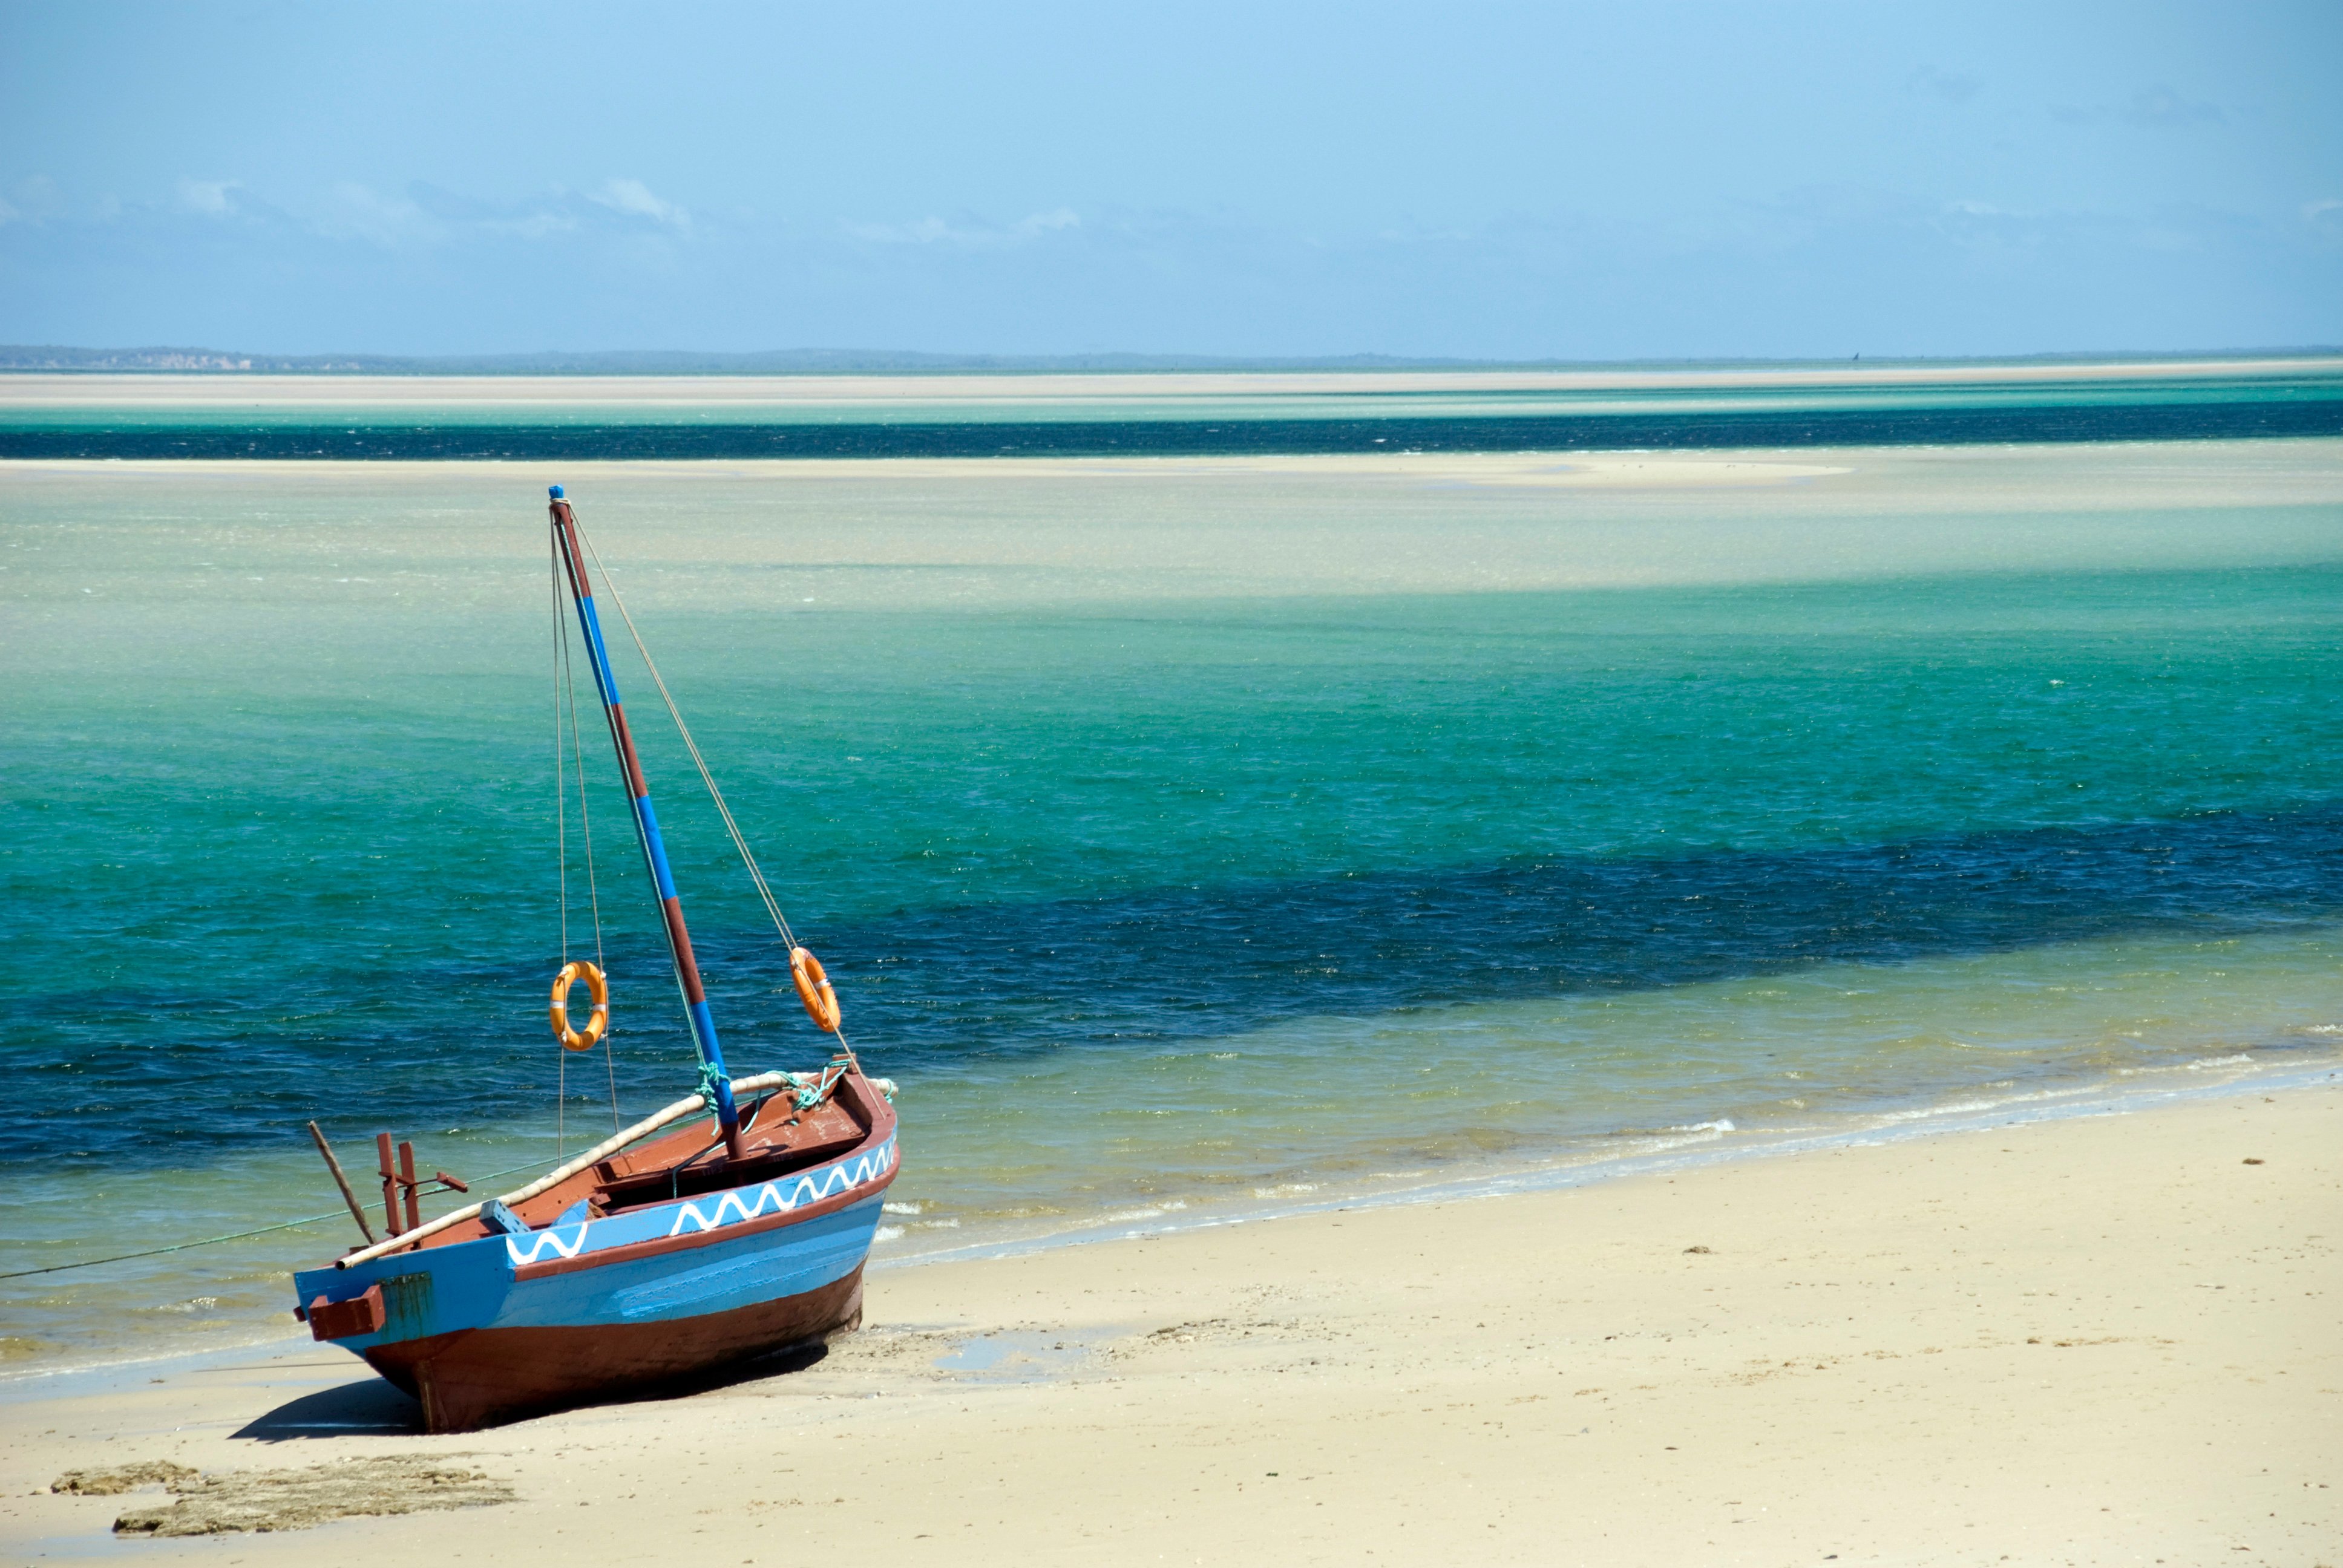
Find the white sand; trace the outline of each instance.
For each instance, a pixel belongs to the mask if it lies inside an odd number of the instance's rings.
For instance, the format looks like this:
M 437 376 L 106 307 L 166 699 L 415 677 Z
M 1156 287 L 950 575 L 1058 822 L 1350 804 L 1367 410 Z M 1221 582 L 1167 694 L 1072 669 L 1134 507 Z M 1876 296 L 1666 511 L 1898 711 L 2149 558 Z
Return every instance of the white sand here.
M 2291 566 L 2343 559 L 2343 439 L 1730 452 L 1140 459 L 791 461 L 676 463 L 0 463 L 0 516 L 37 542 L 0 581 L 0 614 L 19 606 L 101 604 L 89 587 L 129 607 L 149 590 L 174 604 L 223 605 L 243 578 L 266 574 L 270 605 L 311 596 L 340 605 L 405 591 L 427 602 L 533 605 L 543 589 L 542 487 L 563 481 L 634 603 L 680 593 L 695 607 L 896 610 L 1219 598 L 1479 592 L 1822 581 L 1946 574 Z M 107 635 L 146 636 L 136 617 Z
M 1534 1196 L 1332 1214 L 874 1275 L 868 1329 L 811 1369 L 672 1400 L 576 1412 L 462 1438 L 301 1432 L 297 1417 L 367 1422 L 387 1407 L 347 1358 L 305 1346 L 275 1359 L 5 1408 L 0 1541 L 13 1562 L 118 1559 L 110 1520 L 165 1498 L 54 1496 L 38 1490 L 65 1470 L 161 1459 L 226 1472 L 305 1465 L 338 1455 L 441 1453 L 518 1489 L 515 1505 L 339 1523 L 297 1533 L 136 1543 L 141 1560 L 234 1563 L 2329 1563 L 2343 1562 L 2343 1088 L 2329 1087 L 1775 1158 Z M 233 1434 L 299 1397 L 348 1385 L 276 1418 L 275 1440 Z

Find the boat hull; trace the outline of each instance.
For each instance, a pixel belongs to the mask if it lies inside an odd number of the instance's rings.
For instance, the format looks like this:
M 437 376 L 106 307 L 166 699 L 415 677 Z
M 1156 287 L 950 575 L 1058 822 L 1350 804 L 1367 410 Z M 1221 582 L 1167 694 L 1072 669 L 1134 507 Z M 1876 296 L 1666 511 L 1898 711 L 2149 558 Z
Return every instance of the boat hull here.
M 429 1431 L 457 1432 L 808 1344 L 860 1324 L 862 1271 L 897 1166 L 890 1112 L 872 1140 L 847 1157 L 769 1181 L 517 1233 L 482 1235 L 389 1254 L 350 1267 L 302 1271 L 294 1281 L 315 1334 L 342 1345 L 421 1402 Z
M 814 1343 L 860 1325 L 863 1269 L 860 1263 L 844 1278 L 796 1295 L 683 1319 L 649 1323 L 475 1329 L 380 1346 L 366 1352 L 366 1360 L 387 1380 L 417 1398 L 431 1432 L 460 1432 L 660 1383 Z

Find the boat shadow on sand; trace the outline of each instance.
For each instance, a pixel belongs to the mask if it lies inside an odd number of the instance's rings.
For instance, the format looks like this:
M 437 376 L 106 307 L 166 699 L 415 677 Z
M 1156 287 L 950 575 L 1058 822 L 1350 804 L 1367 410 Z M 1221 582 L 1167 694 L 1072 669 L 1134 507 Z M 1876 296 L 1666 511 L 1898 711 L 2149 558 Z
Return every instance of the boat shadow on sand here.
M 368 1372 L 340 1384 L 299 1395 L 252 1420 L 230 1434 L 232 1438 L 265 1443 L 377 1436 L 425 1435 L 427 1428 L 419 1402 Z M 620 1392 L 582 1395 L 570 1402 L 534 1411 L 526 1420 L 589 1405 L 598 1407 L 689 1397 L 807 1370 L 825 1360 L 827 1347 L 818 1344 L 772 1353 Z

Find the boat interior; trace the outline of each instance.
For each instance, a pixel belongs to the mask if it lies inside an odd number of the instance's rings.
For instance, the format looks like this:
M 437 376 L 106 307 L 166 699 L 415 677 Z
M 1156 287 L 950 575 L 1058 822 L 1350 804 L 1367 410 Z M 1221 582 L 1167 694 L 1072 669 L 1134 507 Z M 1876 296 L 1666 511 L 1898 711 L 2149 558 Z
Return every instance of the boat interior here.
M 691 1122 L 613 1155 L 544 1192 L 512 1206 L 511 1212 L 533 1230 L 651 1204 L 758 1184 L 837 1159 L 870 1139 L 881 1118 L 882 1099 L 858 1070 L 842 1073 L 819 1105 L 800 1109 L 794 1091 L 784 1088 L 741 1104 L 739 1159 L 730 1159 L 711 1121 Z M 475 1218 L 419 1240 L 415 1246 L 427 1248 L 475 1241 L 492 1232 L 486 1221 Z

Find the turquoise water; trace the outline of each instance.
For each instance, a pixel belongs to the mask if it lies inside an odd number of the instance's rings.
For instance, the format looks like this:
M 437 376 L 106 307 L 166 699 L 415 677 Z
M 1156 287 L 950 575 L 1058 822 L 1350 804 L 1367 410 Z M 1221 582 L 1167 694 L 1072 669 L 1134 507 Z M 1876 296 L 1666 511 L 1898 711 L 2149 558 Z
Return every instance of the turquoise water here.
M 2343 370 L 2334 359 L 2298 358 L 2161 373 L 1970 369 L 1656 372 L 1632 385 L 1564 375 L 1093 377 L 687 378 L 647 393 L 642 381 L 232 377 L 35 377 L 0 386 L 0 460 L 716 460 L 1372 454 L 1379 447 L 1449 452 L 1962 445 L 2091 441 L 2333 437 L 2343 433 Z
M 830 965 L 866 1059 L 903 1083 L 907 1161 L 885 1249 L 899 1256 L 957 1242 L 1616 1157 L 1666 1146 L 1879 1127 L 1956 1108 L 2329 1065 L 2343 1040 L 2343 810 L 2330 767 L 2343 737 L 2343 442 L 1723 457 L 1653 470 L 1546 461 L 572 467 L 565 478 L 801 934 Z M 0 886 L 9 1096 L 0 1271 L 154 1245 L 336 1208 L 300 1123 L 316 1116 L 357 1164 L 377 1128 L 417 1138 L 422 1161 L 471 1178 L 573 1148 L 612 1118 L 599 1060 L 567 1068 L 544 1030 L 544 987 L 559 960 L 541 474 L 523 467 L 25 467 L 0 472 L 9 730 Z M 0 1282 L 10 1352 L 27 1368 L 266 1328 L 289 1267 L 339 1247 L 346 1221 L 104 1269 Z M 821 1048 L 786 991 L 786 968 L 643 680 L 620 666 L 735 1070 L 807 1064 Z M 623 1115 L 680 1093 L 689 1056 L 612 781 L 598 776 L 594 803 Z

